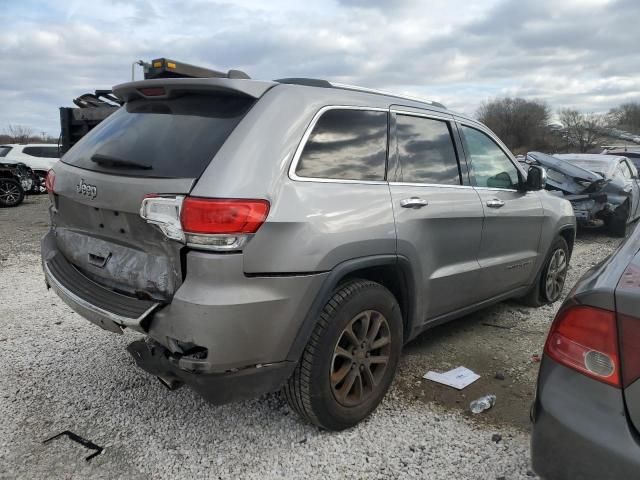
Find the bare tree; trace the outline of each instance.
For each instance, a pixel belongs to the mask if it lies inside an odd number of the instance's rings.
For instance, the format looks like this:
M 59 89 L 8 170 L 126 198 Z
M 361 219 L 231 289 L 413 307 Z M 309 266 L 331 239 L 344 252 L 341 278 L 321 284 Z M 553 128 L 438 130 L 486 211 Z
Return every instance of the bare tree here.
M 640 103 L 633 102 L 623 104 L 616 108 L 610 110 L 609 114 L 612 120 L 612 123 L 622 128 L 624 128 L 635 133 L 640 133 Z
M 577 148 L 579 152 L 584 153 L 597 146 L 606 136 L 606 130 L 609 121 L 606 115 L 591 113 L 582 113 L 577 110 L 568 108 L 558 111 L 560 121 L 564 127 L 567 140 L 569 144 Z
M 527 100 L 522 98 L 511 98 L 507 97 L 484 102 L 479 108 L 476 114 L 479 120 L 493 130 L 510 149 L 518 154 L 534 149 L 544 149 L 548 143 L 548 131 L 547 127 L 551 116 L 551 108 L 543 102 Z
M 31 138 L 34 134 L 33 130 L 29 127 L 20 125 L 14 125 L 10 124 L 7 129 L 7 133 L 11 139 L 12 143 L 28 143 Z

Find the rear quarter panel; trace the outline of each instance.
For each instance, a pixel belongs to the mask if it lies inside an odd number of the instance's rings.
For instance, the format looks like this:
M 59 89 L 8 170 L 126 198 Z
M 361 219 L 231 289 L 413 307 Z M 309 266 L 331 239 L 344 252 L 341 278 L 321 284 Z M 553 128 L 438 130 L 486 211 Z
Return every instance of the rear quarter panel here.
M 310 181 L 292 181 L 288 175 L 288 169 L 305 131 L 316 113 L 323 107 L 329 105 L 351 105 L 380 108 L 388 108 L 390 103 L 381 96 L 352 94 L 336 89 L 281 85 L 271 89 L 260 99 L 230 136 L 190 193 L 195 196 L 233 198 L 263 198 L 272 202 L 267 220 L 244 250 L 244 272 L 249 273 L 290 273 L 328 271 L 343 261 L 369 255 L 396 254 L 395 226 L 388 184 L 341 183 Z

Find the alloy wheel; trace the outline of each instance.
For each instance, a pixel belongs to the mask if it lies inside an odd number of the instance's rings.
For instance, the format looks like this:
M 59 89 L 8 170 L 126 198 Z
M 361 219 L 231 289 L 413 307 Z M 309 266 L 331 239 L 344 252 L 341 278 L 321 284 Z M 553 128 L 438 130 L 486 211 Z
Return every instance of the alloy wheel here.
M 20 187 L 16 183 L 7 181 L 0 181 L 0 203 L 1 203 L 7 206 L 12 206 L 18 202 L 20 198 Z
M 564 250 L 559 248 L 560 249 L 555 250 L 550 260 L 545 281 L 545 293 L 548 301 L 553 302 L 559 298 L 565 282 L 568 264 L 566 254 Z
M 366 310 L 355 316 L 344 329 L 335 347 L 331 367 L 331 374 L 330 379 L 332 391 L 337 402 L 346 407 L 353 407 L 359 405 L 368 400 L 380 384 L 389 363 L 391 344 L 391 334 L 387 320 L 381 313 L 373 310 Z

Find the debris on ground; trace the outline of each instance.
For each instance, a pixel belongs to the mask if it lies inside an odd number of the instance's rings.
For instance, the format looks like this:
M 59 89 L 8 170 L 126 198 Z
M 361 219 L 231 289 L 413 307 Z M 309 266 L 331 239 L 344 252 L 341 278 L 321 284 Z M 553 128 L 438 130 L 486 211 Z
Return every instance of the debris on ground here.
M 493 434 L 491 440 L 495 443 L 499 443 L 502 439 L 502 435 L 498 434 Z
M 501 372 L 496 372 L 494 378 L 498 380 L 505 380 L 505 375 Z
M 470 403 L 470 408 L 473 414 L 477 414 L 487 410 L 491 408 L 495 405 L 496 395 L 490 394 L 479 398 L 475 400 Z
M 461 366 L 452 370 L 442 373 L 430 371 L 425 374 L 423 378 L 455 388 L 459 390 L 463 389 L 480 378 L 480 376 L 466 367 Z
M 49 442 L 62 436 L 66 436 L 73 441 L 77 443 L 90 450 L 95 450 L 94 452 L 85 458 L 85 461 L 89 461 L 93 458 L 102 453 L 103 448 L 88 440 L 68 430 L 66 430 L 43 441 L 44 445 Z
M 532 355 L 532 361 L 536 363 L 539 363 L 541 360 L 541 358 L 539 354 L 536 354 Z

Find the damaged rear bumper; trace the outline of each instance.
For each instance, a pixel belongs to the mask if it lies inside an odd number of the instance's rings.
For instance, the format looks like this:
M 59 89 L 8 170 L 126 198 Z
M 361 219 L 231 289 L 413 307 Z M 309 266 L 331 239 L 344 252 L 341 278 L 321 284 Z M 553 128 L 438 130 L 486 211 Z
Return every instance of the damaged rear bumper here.
M 143 344 L 136 343 L 129 348 L 139 366 L 159 378 L 168 386 L 185 383 L 216 404 L 246 398 L 279 389 L 296 366 L 288 356 L 298 335 L 303 335 L 301 325 L 329 272 L 308 274 L 264 276 L 244 274 L 242 254 L 216 254 L 189 250 L 185 256 L 185 279 L 169 303 L 159 303 L 149 300 L 141 300 L 116 293 L 104 286 L 94 283 L 71 264 L 57 247 L 54 236 L 50 232 L 42 241 L 42 259 L 47 284 L 76 312 L 97 325 L 110 331 L 121 332 L 123 327 L 132 328 L 146 335 Z
M 139 340 L 130 344 L 127 348 L 138 366 L 150 374 L 159 378 L 163 384 L 169 388 L 174 389 L 183 384 L 187 384 L 206 399 L 215 404 L 222 404 L 234 401 L 253 398 L 262 394 L 279 390 L 291 375 L 296 366 L 295 362 L 285 361 L 271 364 L 259 365 L 229 371 L 221 373 L 205 373 L 200 370 L 200 362 L 182 357 L 172 353 L 167 349 L 156 342 L 148 340 Z
M 52 247 L 52 239 L 47 235 L 43 241 L 43 251 L 48 252 L 43 257 L 42 263 L 46 284 L 70 307 L 77 313 L 103 329 L 116 333 L 121 333 L 123 328 L 129 328 L 144 333 L 143 325 L 146 319 L 160 306 L 159 302 L 137 299 L 116 293 L 97 284 L 88 278 L 70 264 L 61 253 Z

